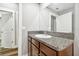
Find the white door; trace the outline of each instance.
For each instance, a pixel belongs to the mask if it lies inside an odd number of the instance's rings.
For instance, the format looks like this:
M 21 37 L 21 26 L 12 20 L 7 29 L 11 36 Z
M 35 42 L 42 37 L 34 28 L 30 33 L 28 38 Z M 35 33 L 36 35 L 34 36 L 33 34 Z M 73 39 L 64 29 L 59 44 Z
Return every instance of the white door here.
M 2 47 L 9 48 L 10 48 L 14 47 L 15 43 L 15 18 L 14 20 L 13 15 L 5 24 L 3 29 L 2 32 Z

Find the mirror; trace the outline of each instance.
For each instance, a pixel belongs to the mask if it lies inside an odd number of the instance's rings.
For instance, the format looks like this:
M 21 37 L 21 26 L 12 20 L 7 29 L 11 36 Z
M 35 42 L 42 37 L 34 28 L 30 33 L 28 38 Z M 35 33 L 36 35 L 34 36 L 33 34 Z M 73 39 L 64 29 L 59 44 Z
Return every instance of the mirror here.
M 51 16 L 51 31 L 55 32 L 59 32 L 72 33 L 72 11 L 67 13 L 66 13 L 57 17 L 53 16 Z
M 47 8 L 52 10 L 50 11 L 52 11 L 58 15 L 58 16 L 51 15 L 51 31 L 54 32 L 58 32 L 69 33 L 73 33 L 73 16 L 72 18 L 73 14 L 74 4 L 72 3 L 51 3 Z M 64 6 L 65 6 L 65 7 L 64 8 Z

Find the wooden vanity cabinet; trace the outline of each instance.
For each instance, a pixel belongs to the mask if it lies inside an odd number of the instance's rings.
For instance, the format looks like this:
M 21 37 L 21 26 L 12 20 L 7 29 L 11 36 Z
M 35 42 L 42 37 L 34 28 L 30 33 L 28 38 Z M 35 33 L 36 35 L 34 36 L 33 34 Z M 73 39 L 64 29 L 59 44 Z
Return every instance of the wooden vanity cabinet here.
M 32 56 L 38 56 L 39 54 L 39 49 L 37 48 L 32 44 Z
M 46 56 L 46 54 L 44 54 L 41 50 L 39 56 Z
M 73 45 L 71 45 L 65 49 L 61 51 L 57 51 L 42 43 L 38 41 L 37 40 L 30 37 L 29 36 L 28 45 L 28 55 L 31 56 L 72 56 L 73 54 Z
M 40 44 L 40 50 L 45 54 L 48 56 L 56 56 L 56 51 L 55 51 L 47 46 L 41 43 Z
M 61 56 L 73 56 L 74 55 L 73 51 L 74 53 L 73 48 L 73 44 L 69 46 L 65 49 L 61 51 L 58 51 L 58 55 Z
M 32 39 L 32 44 L 34 44 L 38 49 L 39 47 L 39 42 L 34 39 Z
M 31 56 L 39 56 L 39 42 L 35 40 L 30 37 L 29 36 L 28 43 L 28 55 Z

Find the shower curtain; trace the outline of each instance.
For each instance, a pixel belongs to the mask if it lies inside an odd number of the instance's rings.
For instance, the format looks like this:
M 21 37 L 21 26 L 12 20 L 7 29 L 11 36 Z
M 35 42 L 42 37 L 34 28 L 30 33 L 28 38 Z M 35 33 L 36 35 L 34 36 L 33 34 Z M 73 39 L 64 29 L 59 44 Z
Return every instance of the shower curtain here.
M 13 48 L 15 44 L 15 23 L 13 19 L 13 17 L 11 17 L 5 24 L 2 30 L 2 41 L 1 46 L 5 48 Z

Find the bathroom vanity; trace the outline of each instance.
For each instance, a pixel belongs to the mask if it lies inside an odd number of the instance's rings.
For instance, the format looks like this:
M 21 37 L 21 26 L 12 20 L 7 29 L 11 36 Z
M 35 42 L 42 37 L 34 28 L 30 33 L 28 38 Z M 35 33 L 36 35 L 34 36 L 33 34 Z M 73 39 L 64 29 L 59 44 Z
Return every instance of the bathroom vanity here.
M 53 36 L 49 38 L 40 38 L 35 36 L 39 34 L 43 34 L 45 33 L 40 33 L 36 32 L 35 33 L 31 32 L 33 33 L 29 33 L 28 38 L 28 55 L 31 56 L 73 56 L 73 40 L 69 39 L 71 38 L 67 39 L 69 38 L 65 38 L 57 36 L 56 35 L 54 32 L 55 35 L 50 35 L 52 34 L 54 34 L 49 32 L 46 33 L 45 34 Z

